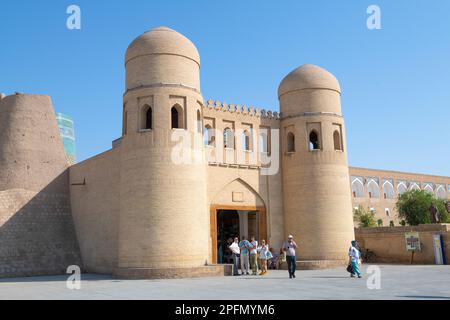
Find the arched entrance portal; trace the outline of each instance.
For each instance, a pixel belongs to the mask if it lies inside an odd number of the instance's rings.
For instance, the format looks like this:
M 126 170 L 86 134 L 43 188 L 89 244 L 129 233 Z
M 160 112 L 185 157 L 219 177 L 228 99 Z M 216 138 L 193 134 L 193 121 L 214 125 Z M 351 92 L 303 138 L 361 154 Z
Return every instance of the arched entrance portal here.
M 267 224 L 266 211 L 265 207 L 251 206 L 217 205 L 212 205 L 210 211 L 212 250 L 212 263 L 230 263 L 230 256 L 227 248 L 229 239 L 238 236 L 241 240 L 244 235 L 247 239 L 254 235 L 258 241 L 265 239 L 267 242 Z

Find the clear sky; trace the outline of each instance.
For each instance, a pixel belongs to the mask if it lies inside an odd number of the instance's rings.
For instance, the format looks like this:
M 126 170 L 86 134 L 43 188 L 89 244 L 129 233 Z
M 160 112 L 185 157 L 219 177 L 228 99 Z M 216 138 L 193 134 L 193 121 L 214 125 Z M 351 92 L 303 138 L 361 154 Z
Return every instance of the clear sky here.
M 204 0 L 178 1 L 98 0 L 48 1 L 2 0 L 0 6 L 0 92 L 11 94 L 16 91 L 51 95 L 56 111 L 72 115 L 76 125 L 78 160 L 83 160 L 110 148 L 112 139 L 120 138 L 122 98 L 124 87 L 124 54 L 129 43 L 143 32 L 158 26 L 168 26 L 190 38 L 198 48 L 202 59 L 202 93 L 205 98 L 278 110 L 277 88 L 283 77 L 293 69 L 305 63 L 317 64 L 335 74 L 341 83 L 343 110 L 346 121 L 349 161 L 351 166 L 418 172 L 450 176 L 450 0 L 407 0 L 292 1 L 234 0 L 220 1 Z M 376 3 L 381 9 L 382 30 L 370 30 L 366 27 L 367 7 Z M 80 6 L 82 14 L 81 30 L 68 30 L 66 8 L 72 4 Z

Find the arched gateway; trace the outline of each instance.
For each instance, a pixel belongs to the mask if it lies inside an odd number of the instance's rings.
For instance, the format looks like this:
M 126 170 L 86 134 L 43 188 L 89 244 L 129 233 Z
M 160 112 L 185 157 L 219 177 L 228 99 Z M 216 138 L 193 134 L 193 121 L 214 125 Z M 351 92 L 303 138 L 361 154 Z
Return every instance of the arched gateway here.
M 231 257 L 227 250 L 228 240 L 237 236 L 241 239 L 245 236 L 247 239 L 254 235 L 258 241 L 263 239 L 268 240 L 267 213 L 265 204 L 261 196 L 248 184 L 240 179 L 236 179 L 223 188 L 216 196 L 210 206 L 211 250 L 212 263 L 231 263 Z

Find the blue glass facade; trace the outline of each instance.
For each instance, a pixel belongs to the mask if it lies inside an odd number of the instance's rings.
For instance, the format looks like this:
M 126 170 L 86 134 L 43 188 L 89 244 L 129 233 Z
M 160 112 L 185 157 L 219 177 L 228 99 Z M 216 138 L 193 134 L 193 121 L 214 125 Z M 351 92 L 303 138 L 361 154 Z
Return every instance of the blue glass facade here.
M 71 163 L 76 163 L 76 141 L 75 136 L 74 123 L 73 119 L 69 116 L 65 115 L 61 113 L 56 113 L 56 117 L 61 136 L 64 146 L 65 151 Z

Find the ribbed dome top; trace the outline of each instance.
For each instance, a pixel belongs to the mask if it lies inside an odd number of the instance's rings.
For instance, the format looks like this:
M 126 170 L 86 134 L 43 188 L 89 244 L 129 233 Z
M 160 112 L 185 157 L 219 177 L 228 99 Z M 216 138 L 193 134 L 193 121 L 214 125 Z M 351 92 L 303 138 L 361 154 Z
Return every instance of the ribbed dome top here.
M 136 57 L 140 56 L 156 54 L 165 54 L 182 56 L 197 62 L 200 66 L 200 57 L 197 49 L 193 43 L 187 38 L 181 34 L 167 27 L 159 27 L 144 33 L 133 41 L 127 49 L 125 63 Z
M 288 92 L 306 89 L 327 89 L 334 90 L 340 93 L 341 91 L 339 83 L 335 76 L 326 70 L 320 67 L 310 64 L 305 64 L 296 69 L 287 75 L 282 81 L 279 87 L 278 95 L 280 97 Z

